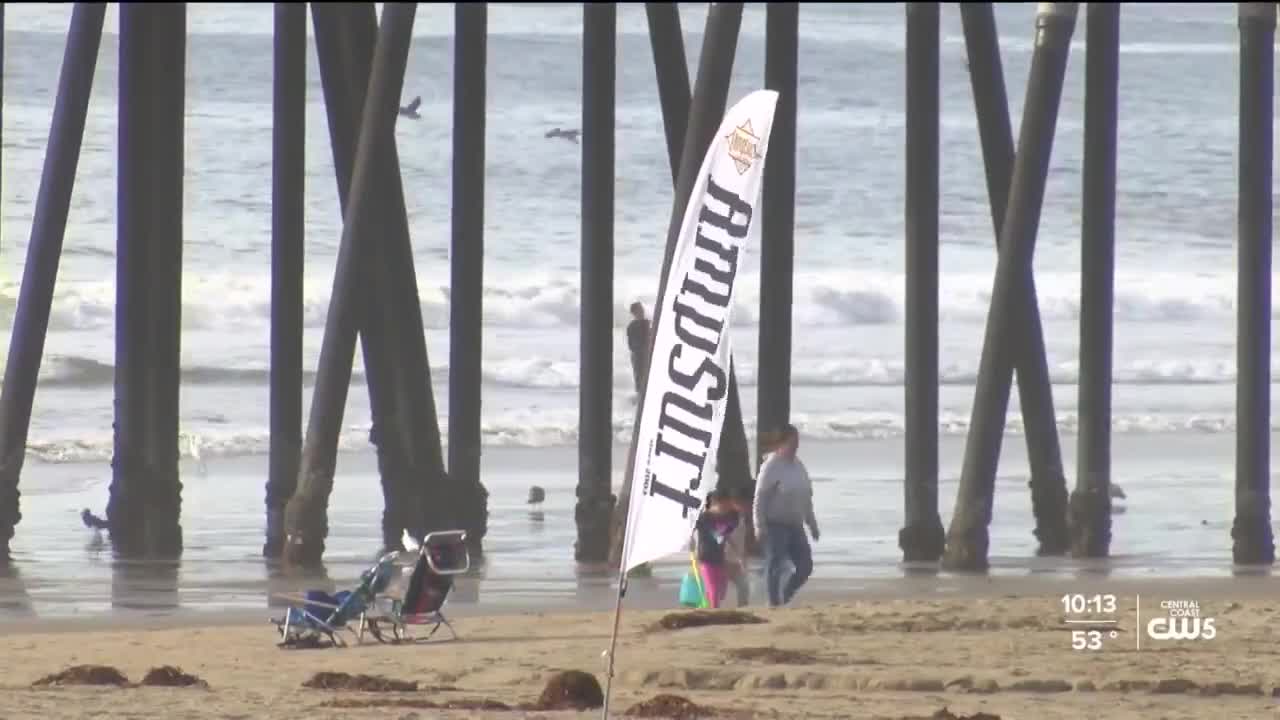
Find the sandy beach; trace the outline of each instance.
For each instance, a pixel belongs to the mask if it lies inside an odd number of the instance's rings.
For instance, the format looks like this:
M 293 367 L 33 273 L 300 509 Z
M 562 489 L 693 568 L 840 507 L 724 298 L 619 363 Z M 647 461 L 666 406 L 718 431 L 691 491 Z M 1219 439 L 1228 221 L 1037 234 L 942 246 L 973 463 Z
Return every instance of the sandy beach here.
M 623 613 L 612 706 L 616 716 L 659 694 L 677 694 L 723 717 L 806 718 L 927 718 L 946 708 L 957 717 L 1010 718 L 1258 718 L 1274 714 L 1273 691 L 1280 685 L 1273 631 L 1278 606 L 1266 577 L 1229 580 L 1191 580 L 1087 584 L 1034 581 L 976 581 L 945 598 L 924 599 L 881 591 L 776 610 L 748 607 L 763 623 L 670 630 L 658 627 L 670 610 L 628 610 Z M 551 674 L 569 669 L 593 673 L 603 686 L 611 613 L 550 611 L 455 617 L 460 640 L 394 647 L 372 643 L 342 649 L 278 650 L 273 626 L 241 616 L 180 616 L 147 621 L 8 624 L 0 640 L 4 667 L 0 717 L 80 718 L 85 717 L 256 718 L 325 717 L 599 717 L 599 711 L 566 712 L 438 710 L 423 704 L 487 700 L 514 706 L 536 702 Z M 78 664 L 112 665 L 136 684 L 151 668 L 170 664 L 207 682 L 208 687 L 31 687 L 40 678 Z M 1214 618 L 1217 633 L 1210 639 L 1154 640 L 1145 629 L 1168 600 L 1196 603 L 1201 619 Z M 417 692 L 362 692 L 310 689 L 302 685 L 319 672 L 365 673 L 420 684 Z M 1115 594 L 1116 612 L 1063 614 L 1063 593 Z M 1100 650 L 1072 650 L 1072 629 L 1099 628 Z M 1113 620 L 1111 624 L 1071 624 L 1068 620 Z M 369 702 L 395 705 L 345 707 Z

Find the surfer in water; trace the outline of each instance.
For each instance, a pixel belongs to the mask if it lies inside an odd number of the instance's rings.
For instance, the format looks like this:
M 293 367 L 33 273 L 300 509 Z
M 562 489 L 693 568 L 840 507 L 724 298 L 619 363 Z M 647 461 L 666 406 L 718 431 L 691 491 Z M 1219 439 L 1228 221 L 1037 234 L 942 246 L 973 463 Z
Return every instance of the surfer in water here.
M 563 138 L 575 144 L 579 143 L 580 130 L 576 129 L 565 130 L 557 127 L 546 132 L 544 138 Z
M 416 96 L 408 105 L 399 108 L 399 115 L 413 119 L 420 119 L 420 115 L 417 111 L 421 104 L 421 100 L 420 96 Z
M 650 335 L 650 324 L 645 315 L 645 309 L 642 303 L 634 301 L 630 307 L 630 312 L 633 318 L 626 328 L 628 348 L 630 352 L 636 394 L 639 394 L 647 373 L 647 365 Z

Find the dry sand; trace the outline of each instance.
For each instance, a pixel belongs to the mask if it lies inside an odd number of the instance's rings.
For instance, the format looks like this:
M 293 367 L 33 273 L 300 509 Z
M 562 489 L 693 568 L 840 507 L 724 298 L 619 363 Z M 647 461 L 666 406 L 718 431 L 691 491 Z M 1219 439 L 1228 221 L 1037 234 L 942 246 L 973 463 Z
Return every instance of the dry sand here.
M 1143 592 L 1144 626 L 1162 598 L 1198 600 L 1203 617 L 1214 617 L 1218 635 L 1210 640 L 1154 641 L 1144 636 L 1141 651 L 1134 648 L 1133 587 L 1121 595 L 1114 640 L 1103 626 L 1103 650 L 1073 651 L 1059 598 L 1069 585 L 1047 582 L 1036 592 L 1007 597 L 997 581 L 984 593 L 966 593 L 943 599 L 868 597 L 779 610 L 752 609 L 766 624 L 672 630 L 651 629 L 666 611 L 624 611 L 614 687 L 615 717 L 640 701 L 668 692 L 720 710 L 720 717 L 803 718 L 928 718 L 945 706 L 961 718 L 980 711 L 1005 719 L 1108 718 L 1258 718 L 1278 715 L 1272 691 L 1280 685 L 1275 627 L 1278 604 L 1269 598 L 1270 581 L 1241 586 L 1225 579 L 1165 585 Z M 278 650 L 274 627 L 265 623 L 113 629 L 106 620 L 93 627 L 5 626 L 0 633 L 0 718 L 268 718 L 599 717 L 599 711 L 547 713 L 451 711 L 405 707 L 342 708 L 325 705 L 330 701 L 490 699 L 513 705 L 535 700 L 553 671 L 575 669 L 594 673 L 604 685 L 604 660 L 611 620 L 609 613 L 552 612 L 454 619 L 462 639 L 421 645 L 386 646 L 374 643 L 342 649 Z M 174 665 L 207 681 L 208 688 L 129 688 L 30 687 L 39 678 L 77 664 L 112 664 L 136 683 L 153 666 Z M 395 694 L 306 689 L 302 683 L 321 671 L 374 674 L 448 688 Z M 798 651 L 799 657 L 786 657 L 760 648 Z

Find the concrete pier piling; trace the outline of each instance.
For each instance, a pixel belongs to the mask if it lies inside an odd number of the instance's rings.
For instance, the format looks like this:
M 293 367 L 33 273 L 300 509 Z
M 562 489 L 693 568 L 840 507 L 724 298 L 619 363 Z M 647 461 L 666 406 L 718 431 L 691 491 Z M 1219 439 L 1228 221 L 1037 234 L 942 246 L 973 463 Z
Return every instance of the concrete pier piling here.
M 724 115 L 743 11 L 743 3 L 713 3 L 709 8 L 702 49 L 689 112 L 686 134 L 682 149 L 672 213 L 656 297 L 662 297 L 684 214 L 704 156 Z M 609 561 L 610 566 L 620 565 L 625 531 L 626 516 L 631 490 L 630 482 L 635 460 L 635 447 L 633 442 L 629 448 L 623 483 L 617 505 L 620 511 L 613 513 Z M 656 327 L 660 321 L 661 307 L 654 307 L 651 323 Z M 639 422 L 644 396 L 643 390 L 638 398 L 635 422 Z
M 1003 381 L 1006 386 L 1016 377 L 1030 468 L 1030 485 L 1039 555 L 1061 555 L 1067 549 L 1066 487 L 1045 345 L 1034 274 L 1028 271 L 1021 286 L 1020 331 L 1015 339 L 1014 358 L 1016 373 Z M 989 3 L 967 3 L 960 6 L 990 205 L 998 249 L 1002 240 L 1000 233 L 1007 209 L 1015 151 L 993 5 Z
M 1108 556 L 1111 536 L 1111 405 L 1115 254 L 1115 200 L 1117 161 L 1118 81 L 1120 4 L 1090 3 L 1086 11 L 1086 74 L 1082 197 L 1081 280 L 1078 400 L 1079 422 L 1076 487 L 1070 499 L 1071 553 L 1076 558 L 1095 558 Z
M 5 35 L 5 14 L 4 5 L 0 3 L 0 165 L 3 161 L 3 148 L 4 124 L 3 120 L 4 100 L 4 93 L 5 43 L 4 39 Z M 3 244 L 2 230 L 0 232 L 0 245 Z
M 993 497 L 1015 359 L 1018 330 L 1025 325 L 1026 280 L 1032 274 L 1032 262 L 1070 44 L 1078 10 L 1078 3 L 1040 3 L 1037 13 L 1037 31 L 1019 140 L 1000 238 L 999 253 L 975 392 L 975 398 L 952 522 L 948 530 L 943 566 L 951 570 L 986 571 Z M 1058 507 L 1065 525 L 1065 499 Z
M 358 320 L 371 415 L 370 442 L 375 446 L 380 482 L 384 499 L 381 533 L 384 548 L 399 547 L 406 511 L 416 505 L 405 498 L 405 472 L 409 443 L 404 414 L 396 411 L 403 405 L 404 379 L 400 364 L 394 356 L 396 331 L 385 309 L 396 300 L 391 293 L 392 282 L 385 269 L 386 244 L 396 206 L 390 192 L 379 194 L 370 239 L 361 239 L 357 263 L 361 286 L 369 289 L 363 296 Z M 366 3 L 321 5 L 313 9 L 321 82 L 324 95 L 341 212 L 345 214 L 349 206 L 355 148 L 377 34 L 377 19 L 372 7 Z M 389 189 L 399 183 L 398 167 L 386 161 L 376 163 L 377 183 Z
M 662 113 L 673 186 L 678 180 L 679 165 L 686 133 L 691 96 L 687 63 L 680 20 L 676 4 L 666 3 L 646 3 L 650 38 L 653 51 L 660 105 Z M 753 486 L 751 457 L 740 401 L 736 369 L 730 357 L 729 384 L 720 444 L 717 453 L 717 489 L 750 502 Z
M 575 545 L 575 561 L 584 564 L 600 564 L 608 560 L 609 525 L 614 499 L 612 492 L 613 325 L 614 295 L 615 137 L 617 7 L 611 3 L 584 4 L 583 61 L 580 311 L 578 484 L 575 517 L 578 535 Z
M 459 3 L 455 5 L 452 191 L 449 378 L 448 413 L 448 482 L 456 502 L 456 526 L 465 529 L 473 551 L 479 551 L 487 531 L 487 493 L 481 480 L 482 423 L 483 301 L 485 239 L 486 95 L 488 15 L 485 3 Z
M 417 4 L 387 4 L 380 20 L 372 2 L 312 3 L 313 32 L 343 224 L 309 415 L 303 427 L 307 68 L 307 4 L 274 4 L 269 433 L 263 556 L 288 560 L 271 571 L 320 568 L 356 344 L 360 342 L 384 504 L 380 530 L 383 549 L 399 548 L 402 535 L 463 528 L 474 560 L 481 561 L 490 512 L 482 471 L 488 5 L 468 2 L 454 6 L 448 356 L 448 443 L 443 442 L 420 302 L 411 228 L 395 135 Z M 1120 6 L 1087 5 L 1081 219 L 1078 435 L 1074 490 L 1067 488 L 1033 262 L 1069 51 L 1080 3 L 1039 3 L 1022 121 L 1015 146 L 993 2 L 958 6 L 998 259 L 953 516 L 945 532 L 939 512 L 940 306 L 942 99 L 941 5 L 905 4 L 904 373 L 904 518 L 897 537 L 904 560 L 962 572 L 987 570 L 994 495 L 1012 385 L 1015 377 L 1027 450 L 1037 555 L 1106 558 L 1112 541 L 1112 401 L 1116 277 Z M 131 589 L 146 578 L 176 598 L 183 534 L 179 440 L 185 172 L 186 4 L 125 4 L 120 12 L 112 478 L 105 516 L 117 559 L 112 602 L 132 606 Z M 628 452 L 623 486 L 613 494 L 615 309 L 632 301 L 615 290 L 619 67 L 619 14 L 612 4 L 583 6 L 581 264 L 576 562 L 593 568 L 620 560 L 635 449 Z M 1275 556 L 1270 500 L 1275 4 L 1238 2 L 1239 64 L 1237 355 L 1233 563 L 1269 567 Z M 790 421 L 797 232 L 800 9 L 795 3 L 766 3 L 763 86 L 779 93 L 762 192 L 755 449 L 745 427 L 737 370 L 750 365 L 749 357 L 730 357 L 724 424 L 716 457 L 717 490 L 750 501 L 755 473 L 775 431 Z M 20 483 L 106 11 L 104 3 L 74 4 L 0 394 L 0 567 L 7 567 L 20 512 Z M 645 3 L 675 202 L 658 274 L 664 284 L 691 186 L 726 108 L 745 4 L 710 3 L 695 83 L 691 85 L 678 5 Z M 0 141 L 4 135 L 5 7 L 0 4 Z
M 378 226 L 372 222 L 380 211 L 376 182 L 381 164 L 392 160 L 393 135 L 412 32 L 416 4 L 386 4 L 380 25 L 360 124 L 334 284 L 319 361 L 316 381 L 296 492 L 286 505 L 286 561 L 301 565 L 319 563 L 328 531 L 327 503 L 334 479 L 338 439 L 349 385 L 358 324 L 364 316 L 359 298 L 360 262 L 357 240 L 368 243 Z
M 645 6 L 656 74 L 656 80 L 673 185 L 677 182 L 681 156 L 688 123 L 688 115 L 692 95 L 680 16 L 677 3 L 646 2 Z
M 769 2 L 766 7 L 765 88 L 779 92 L 769 143 L 769 160 L 765 166 L 761 192 L 760 289 L 757 383 L 757 468 L 766 448 L 765 438 L 777 432 L 790 421 L 793 283 L 795 243 L 796 151 L 798 94 L 799 3 Z
M 31 238 L 27 253 L 0 394 L 0 566 L 9 560 L 9 543 L 21 518 L 19 484 L 56 282 L 100 46 L 106 10 L 106 3 L 77 3 L 73 10 L 33 218 Z M 0 37 L 4 26 L 0 20 Z
M 120 4 L 119 85 L 115 389 L 115 453 L 107 514 L 114 551 L 125 557 L 173 557 L 182 553 L 181 486 L 179 471 L 179 405 L 183 235 L 184 119 L 186 48 L 186 3 Z
M 1238 230 L 1236 451 L 1235 516 L 1232 528 L 1233 560 L 1238 565 L 1272 565 L 1275 557 L 1270 508 L 1270 433 L 1273 206 L 1274 88 L 1274 46 L 1277 6 L 1273 3 L 1239 3 L 1240 66 Z
M 306 4 L 279 2 L 274 7 L 272 166 L 272 229 L 269 420 L 270 424 L 268 478 L 266 489 L 266 537 L 262 553 L 267 557 L 279 557 L 284 545 L 284 505 L 295 489 L 302 447 L 304 268 L 305 244 L 305 149 L 307 13 Z
M 905 462 L 904 470 L 905 524 L 898 535 L 905 562 L 938 561 L 944 549 L 944 534 L 938 509 L 939 343 L 938 339 L 939 291 L 940 9 L 937 3 L 914 2 L 906 4 L 906 153 L 905 224 L 906 244 L 904 356 Z

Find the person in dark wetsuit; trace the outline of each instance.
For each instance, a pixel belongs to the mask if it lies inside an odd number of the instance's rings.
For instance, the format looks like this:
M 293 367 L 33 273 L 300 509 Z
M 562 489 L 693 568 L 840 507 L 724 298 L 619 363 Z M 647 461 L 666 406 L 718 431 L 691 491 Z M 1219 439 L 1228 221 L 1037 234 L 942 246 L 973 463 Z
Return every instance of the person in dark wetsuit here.
M 647 367 L 650 336 L 650 324 L 645 315 L 644 306 L 639 302 L 634 302 L 630 307 L 630 311 L 633 318 L 626 328 L 628 347 L 630 352 L 636 393 L 639 394 L 647 375 Z

